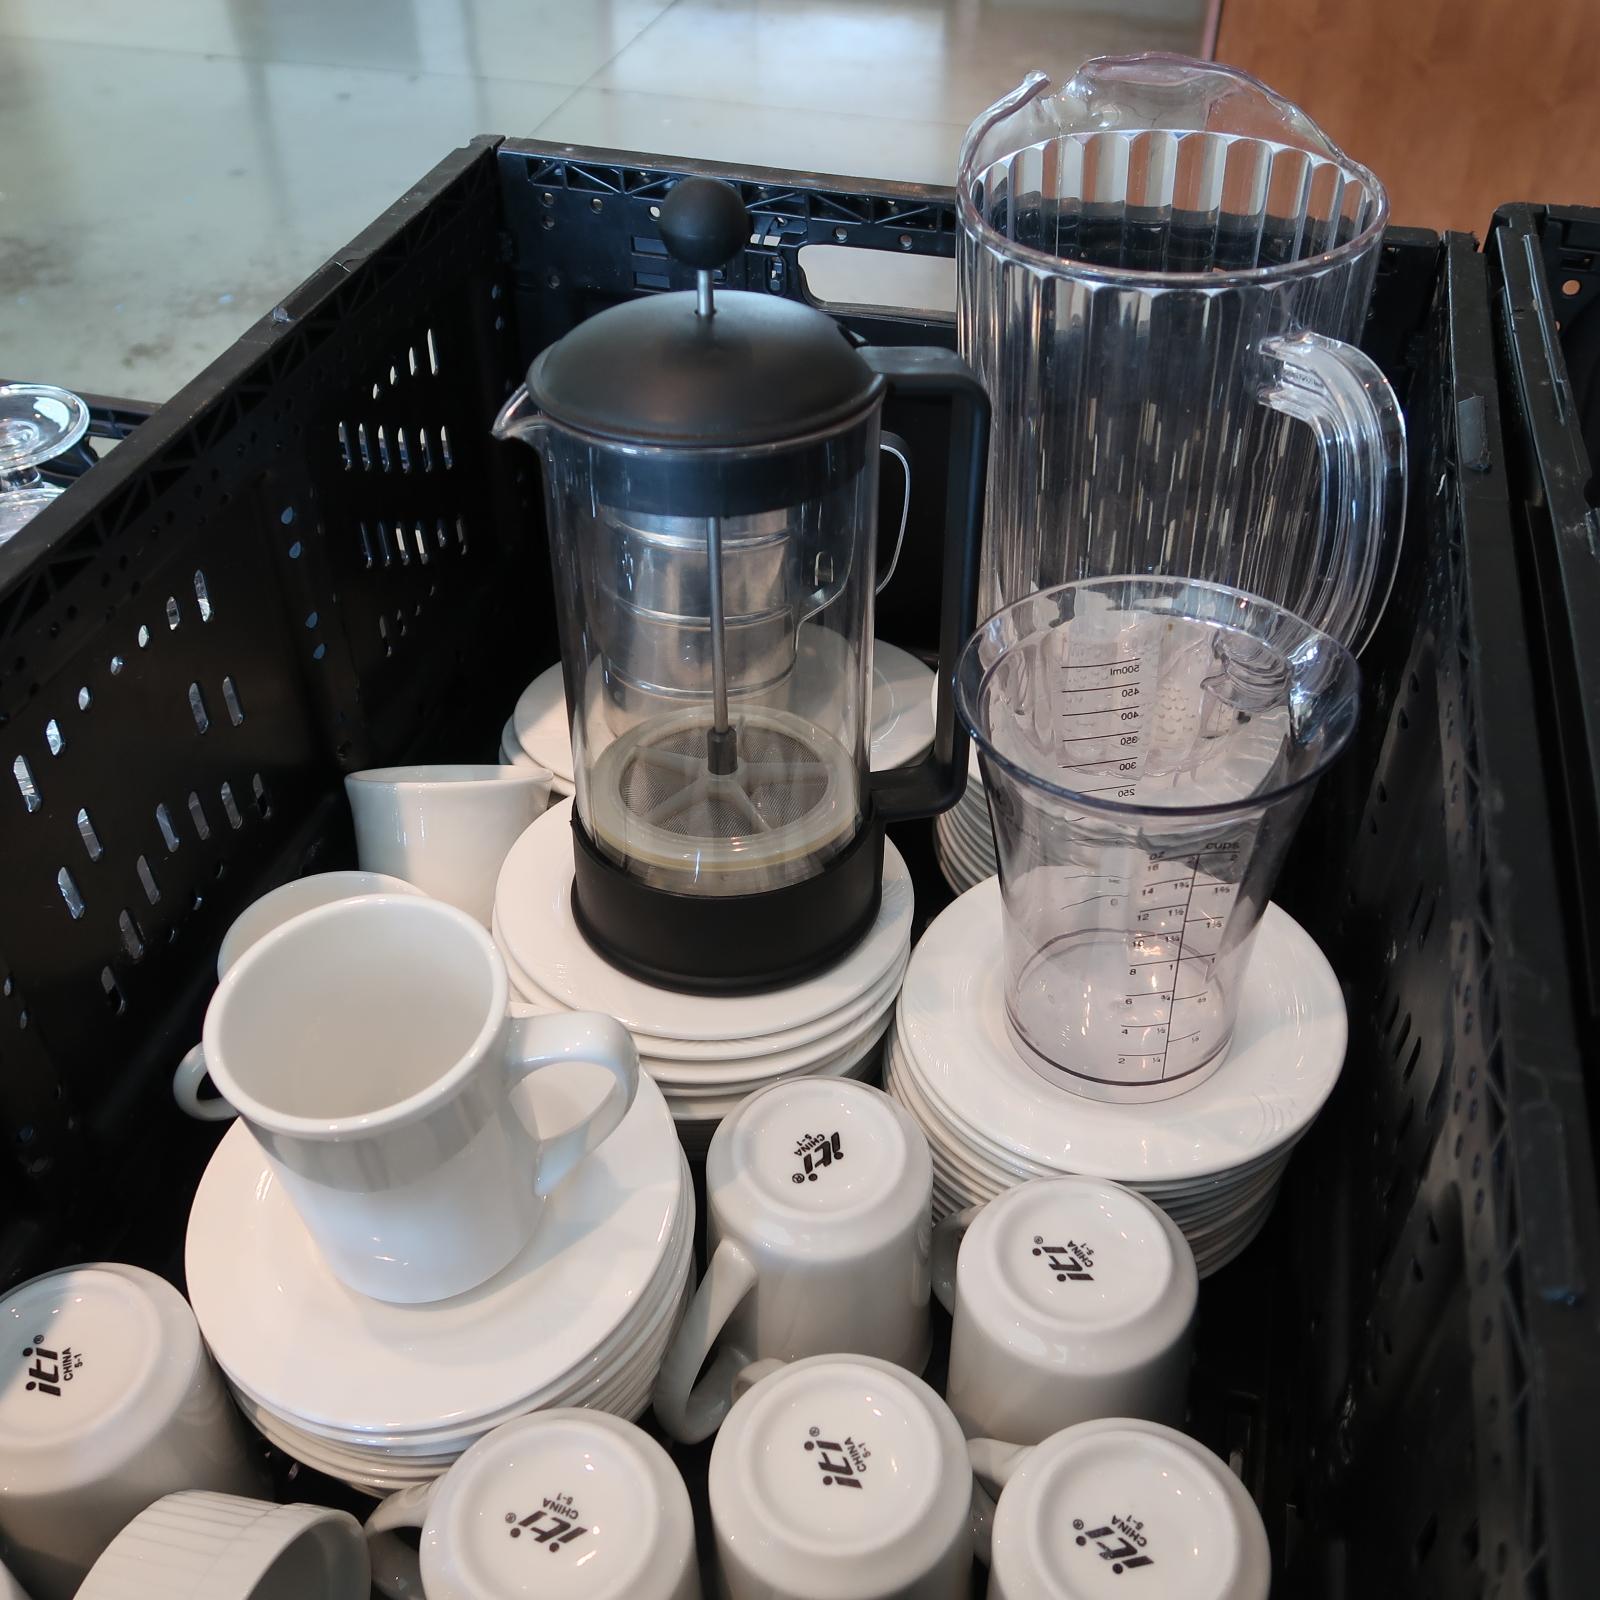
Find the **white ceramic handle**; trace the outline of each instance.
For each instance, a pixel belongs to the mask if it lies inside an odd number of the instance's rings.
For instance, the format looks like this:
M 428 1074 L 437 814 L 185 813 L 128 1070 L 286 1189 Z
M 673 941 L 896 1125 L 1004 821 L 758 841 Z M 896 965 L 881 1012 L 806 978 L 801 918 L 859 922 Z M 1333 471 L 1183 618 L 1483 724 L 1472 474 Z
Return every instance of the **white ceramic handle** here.
M 510 1047 L 506 1062 L 515 1082 L 543 1068 L 575 1062 L 600 1066 L 613 1076 L 604 1097 L 582 1121 L 562 1133 L 541 1143 L 536 1187 L 540 1194 L 547 1194 L 564 1180 L 578 1163 L 614 1132 L 632 1105 L 638 1086 L 638 1051 L 631 1035 L 616 1018 L 597 1013 L 582 1012 L 545 1016 L 513 1016 L 510 1021 Z
M 932 1236 L 930 1272 L 933 1291 L 947 1312 L 955 1314 L 957 1267 L 960 1246 L 968 1229 L 983 1208 L 980 1203 L 946 1216 L 935 1228 Z
M 985 1565 L 989 1565 L 993 1523 L 997 1501 L 1005 1485 L 1013 1474 L 1032 1453 L 1034 1446 L 1018 1446 L 986 1438 L 968 1440 L 968 1453 L 974 1476 L 971 1517 L 975 1556 Z
M 733 1403 L 735 1381 L 749 1359 L 732 1348 L 723 1348 L 703 1379 L 696 1385 L 696 1377 L 730 1316 L 757 1282 L 756 1266 L 733 1241 L 723 1240 L 714 1253 L 660 1371 L 654 1396 L 655 1413 L 666 1431 L 682 1443 L 698 1443 L 717 1429 Z
M 424 1600 L 418 1556 L 405 1542 L 394 1537 L 392 1530 L 404 1527 L 422 1528 L 439 1479 L 428 1483 L 414 1485 L 383 1500 L 367 1520 L 365 1528 L 371 1562 L 373 1585 L 389 1600 Z
M 731 1397 L 734 1404 L 759 1382 L 788 1365 L 782 1358 L 770 1357 L 748 1364 L 736 1374 L 731 1387 Z
M 237 1115 L 236 1110 L 222 1097 L 202 1099 L 199 1092 L 201 1084 L 206 1080 L 207 1068 L 202 1045 L 196 1044 L 184 1056 L 175 1070 L 172 1083 L 173 1096 L 180 1108 L 192 1117 L 201 1120 L 229 1120 Z

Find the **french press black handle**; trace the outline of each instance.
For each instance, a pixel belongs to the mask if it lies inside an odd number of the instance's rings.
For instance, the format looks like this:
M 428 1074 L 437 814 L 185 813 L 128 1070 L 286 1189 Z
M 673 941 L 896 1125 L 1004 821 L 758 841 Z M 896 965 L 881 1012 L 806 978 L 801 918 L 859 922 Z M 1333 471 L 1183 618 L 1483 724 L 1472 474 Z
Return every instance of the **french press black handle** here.
M 914 765 L 870 773 L 870 787 L 879 819 L 890 823 L 937 815 L 961 798 L 967 778 L 968 737 L 954 710 L 954 670 L 960 650 L 975 629 L 990 421 L 989 399 L 972 369 L 954 352 L 934 347 L 864 346 L 857 353 L 887 381 L 889 395 L 916 398 L 948 397 L 952 403 L 943 542 L 943 573 L 935 736 L 932 749 Z

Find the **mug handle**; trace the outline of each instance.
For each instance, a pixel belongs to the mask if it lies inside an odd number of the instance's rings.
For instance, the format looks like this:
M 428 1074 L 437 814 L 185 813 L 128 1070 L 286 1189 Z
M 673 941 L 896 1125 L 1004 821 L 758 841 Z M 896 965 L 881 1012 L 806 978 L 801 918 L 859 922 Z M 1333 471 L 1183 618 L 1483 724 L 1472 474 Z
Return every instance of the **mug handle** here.
M 600 1066 L 613 1077 L 605 1095 L 581 1122 L 551 1139 L 541 1139 L 536 1191 L 545 1196 L 561 1183 L 574 1167 L 615 1131 L 632 1105 L 637 1092 L 639 1071 L 638 1053 L 631 1034 L 615 1018 L 591 1011 L 553 1015 L 512 1013 L 507 1066 L 514 1084 L 543 1068 L 575 1062 Z
M 992 1528 L 997 1502 L 1007 1482 L 1033 1451 L 1034 1446 L 1018 1446 L 987 1438 L 969 1439 L 967 1447 L 974 1478 L 971 1517 L 975 1557 L 985 1565 L 989 1565 L 992 1543 Z
M 935 1228 L 932 1236 L 930 1269 L 933 1292 L 948 1313 L 954 1316 L 956 1301 L 956 1284 L 959 1249 L 968 1229 L 983 1209 L 981 1202 L 947 1215 Z
M 392 1530 L 404 1527 L 422 1528 L 441 1478 L 427 1483 L 414 1485 L 389 1496 L 378 1505 L 364 1524 L 370 1559 L 373 1586 L 389 1600 L 424 1600 L 418 1554 L 403 1541 L 394 1537 Z
M 202 1044 L 197 1043 L 184 1056 L 174 1072 L 172 1083 L 173 1095 L 179 1107 L 190 1116 L 200 1120 L 223 1121 L 237 1116 L 236 1110 L 220 1095 L 202 1100 L 199 1093 L 201 1084 L 206 1080 L 207 1068 Z
M 723 1348 L 699 1384 L 694 1381 L 727 1321 L 758 1280 L 755 1264 L 734 1242 L 723 1239 L 710 1260 L 695 1295 L 661 1368 L 653 1400 L 656 1415 L 667 1432 L 682 1443 L 697 1443 L 716 1431 L 733 1403 L 737 1381 L 749 1358 L 730 1347 Z

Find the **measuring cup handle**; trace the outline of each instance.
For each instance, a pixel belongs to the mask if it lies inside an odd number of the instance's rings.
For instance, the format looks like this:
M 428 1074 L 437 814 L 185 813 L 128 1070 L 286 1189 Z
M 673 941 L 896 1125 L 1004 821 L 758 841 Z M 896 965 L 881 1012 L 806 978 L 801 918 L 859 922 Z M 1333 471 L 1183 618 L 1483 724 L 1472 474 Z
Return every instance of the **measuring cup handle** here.
M 953 686 L 955 662 L 964 642 L 975 629 L 990 415 L 989 399 L 972 369 L 954 352 L 937 348 L 866 346 L 858 353 L 887 380 L 890 397 L 952 401 L 943 539 L 943 579 L 935 737 L 932 749 L 918 763 L 871 774 L 871 789 L 878 815 L 885 823 L 932 816 L 954 804 L 963 793 L 967 772 L 967 735 L 956 719 Z
M 1377 364 L 1356 347 L 1322 335 L 1305 333 L 1264 338 L 1259 349 L 1267 364 L 1267 381 L 1258 395 L 1263 405 L 1307 423 L 1315 434 L 1321 466 L 1323 519 L 1319 557 L 1312 565 L 1314 587 L 1286 604 L 1304 619 L 1357 652 L 1368 642 L 1386 605 L 1394 579 L 1403 529 L 1406 495 L 1405 423 L 1399 402 Z

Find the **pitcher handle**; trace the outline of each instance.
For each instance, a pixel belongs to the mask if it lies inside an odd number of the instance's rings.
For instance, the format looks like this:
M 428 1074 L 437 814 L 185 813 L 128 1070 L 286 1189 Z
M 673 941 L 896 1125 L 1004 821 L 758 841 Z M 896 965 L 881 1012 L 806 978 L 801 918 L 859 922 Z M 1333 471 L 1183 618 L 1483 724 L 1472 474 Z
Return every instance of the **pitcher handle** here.
M 881 595 L 894 576 L 902 551 L 909 518 L 912 487 L 912 471 L 909 445 L 903 437 L 884 429 L 880 434 L 880 452 L 894 457 L 900 466 L 903 478 L 903 489 L 900 519 L 895 543 L 887 565 L 876 579 L 875 595 Z
M 1321 468 L 1323 520 L 1319 570 L 1309 576 L 1307 597 L 1291 606 L 1305 620 L 1359 652 L 1369 642 L 1385 608 L 1394 582 L 1404 523 L 1406 495 L 1405 421 L 1395 393 L 1375 362 L 1356 347 L 1317 333 L 1302 333 L 1264 338 L 1259 349 L 1268 366 L 1268 378 L 1258 396 L 1263 405 L 1310 425 L 1316 438 Z

